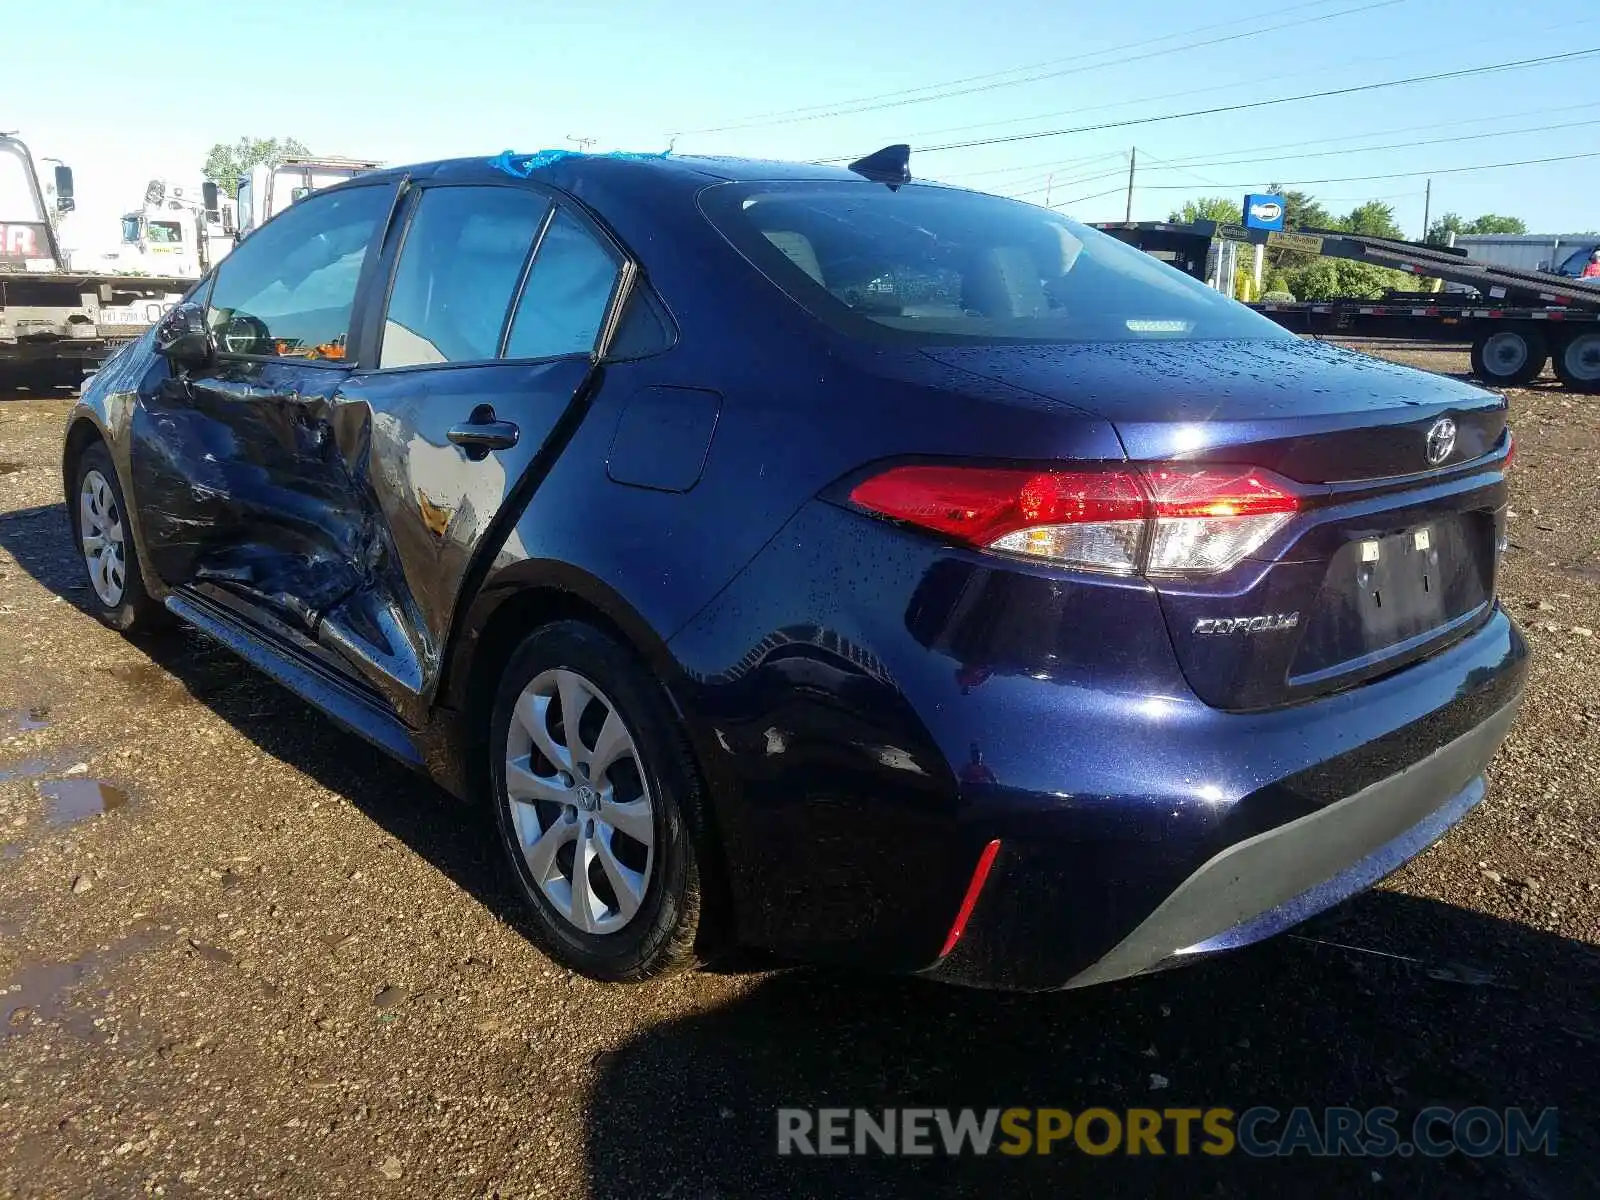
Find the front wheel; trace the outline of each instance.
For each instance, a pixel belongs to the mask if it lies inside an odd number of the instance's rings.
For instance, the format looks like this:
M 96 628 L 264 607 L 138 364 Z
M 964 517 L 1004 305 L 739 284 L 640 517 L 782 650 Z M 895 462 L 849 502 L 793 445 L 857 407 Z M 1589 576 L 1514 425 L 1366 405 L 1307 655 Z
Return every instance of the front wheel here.
M 1585 331 L 1572 335 L 1560 347 L 1554 357 L 1554 370 L 1561 381 L 1568 389 L 1588 393 L 1600 392 L 1600 332 Z
M 1549 358 L 1548 344 L 1540 333 L 1531 329 L 1505 328 L 1483 333 L 1474 342 L 1471 352 L 1472 373 L 1479 379 L 1496 386 L 1517 387 L 1527 384 L 1539 376 Z
M 700 869 L 691 819 L 702 804 L 697 773 L 658 683 L 640 667 L 628 649 L 597 628 L 575 621 L 559 621 L 534 630 L 519 646 L 502 676 L 492 714 L 489 740 L 494 807 L 503 843 L 534 919 L 532 938 L 549 957 L 594 979 L 634 982 L 692 964 L 701 913 Z
M 76 465 L 74 488 L 67 501 L 74 537 L 89 583 L 89 607 L 103 623 L 123 633 L 159 627 L 169 614 L 146 593 L 140 563 L 127 518 L 127 509 L 110 455 L 103 443 L 96 442 L 83 451 Z

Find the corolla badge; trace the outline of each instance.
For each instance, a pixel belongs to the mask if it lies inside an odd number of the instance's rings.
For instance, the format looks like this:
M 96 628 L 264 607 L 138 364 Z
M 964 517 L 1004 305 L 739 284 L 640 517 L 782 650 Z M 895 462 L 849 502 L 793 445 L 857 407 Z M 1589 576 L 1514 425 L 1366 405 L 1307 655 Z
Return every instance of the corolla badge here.
M 1455 448 L 1457 429 L 1456 423 L 1448 416 L 1436 421 L 1427 432 L 1425 443 L 1425 455 L 1429 465 L 1438 465 L 1446 460 Z
M 1192 632 L 1198 635 L 1217 635 L 1237 633 L 1248 634 L 1289 630 L 1298 626 L 1300 613 L 1296 612 L 1267 614 L 1234 618 L 1201 618 L 1195 622 Z
M 1282 205 L 1274 201 L 1259 201 L 1250 206 L 1250 215 L 1255 219 L 1266 222 L 1272 222 L 1277 220 L 1283 211 Z

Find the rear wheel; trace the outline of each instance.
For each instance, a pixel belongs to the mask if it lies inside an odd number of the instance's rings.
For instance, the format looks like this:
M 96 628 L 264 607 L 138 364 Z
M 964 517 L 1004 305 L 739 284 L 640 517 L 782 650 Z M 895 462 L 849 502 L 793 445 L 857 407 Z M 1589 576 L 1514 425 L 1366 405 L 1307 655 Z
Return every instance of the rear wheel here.
M 126 517 L 126 507 L 110 456 L 104 444 L 97 441 L 84 450 L 75 466 L 75 485 L 68 504 L 75 542 L 89 582 L 89 608 L 109 627 L 125 633 L 157 627 L 166 621 L 167 613 L 145 590 L 139 558 Z
M 1542 334 L 1532 329 L 1505 328 L 1491 330 L 1479 335 L 1471 350 L 1472 373 L 1481 380 L 1495 385 L 1509 387 L 1521 386 L 1538 377 L 1549 358 L 1548 346 Z
M 1558 349 L 1554 358 L 1554 369 L 1561 382 L 1569 389 L 1589 393 L 1600 392 L 1600 332 L 1586 332 L 1571 335 Z
M 700 921 L 700 870 L 689 815 L 700 810 L 698 776 L 658 684 L 617 640 L 579 621 L 559 621 L 533 631 L 516 650 L 498 688 L 490 728 L 491 779 L 497 821 L 511 864 L 535 919 L 532 938 L 549 957 L 586 975 L 608 981 L 637 981 L 693 964 Z

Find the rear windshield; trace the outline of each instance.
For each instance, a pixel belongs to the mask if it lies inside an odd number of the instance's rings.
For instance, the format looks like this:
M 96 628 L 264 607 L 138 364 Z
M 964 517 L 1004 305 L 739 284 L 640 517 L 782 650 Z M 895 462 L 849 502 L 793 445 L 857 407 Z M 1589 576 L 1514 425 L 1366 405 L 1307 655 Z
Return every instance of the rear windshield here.
M 714 185 L 702 193 L 702 207 L 714 224 L 773 282 L 822 321 L 856 337 L 936 343 L 1128 341 L 1187 339 L 1280 339 L 1294 336 L 1204 284 L 1114 239 L 1043 208 L 993 196 L 916 184 L 893 191 L 880 183 L 786 183 Z

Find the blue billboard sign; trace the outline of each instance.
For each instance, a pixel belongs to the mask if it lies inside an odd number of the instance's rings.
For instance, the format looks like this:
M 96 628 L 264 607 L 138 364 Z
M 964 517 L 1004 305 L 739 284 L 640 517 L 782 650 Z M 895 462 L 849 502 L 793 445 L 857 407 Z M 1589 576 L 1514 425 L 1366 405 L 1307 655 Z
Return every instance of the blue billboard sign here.
M 1273 231 L 1280 231 L 1284 229 L 1285 207 L 1282 196 L 1273 194 L 1247 194 L 1244 199 L 1243 210 L 1244 225 L 1249 228 Z

